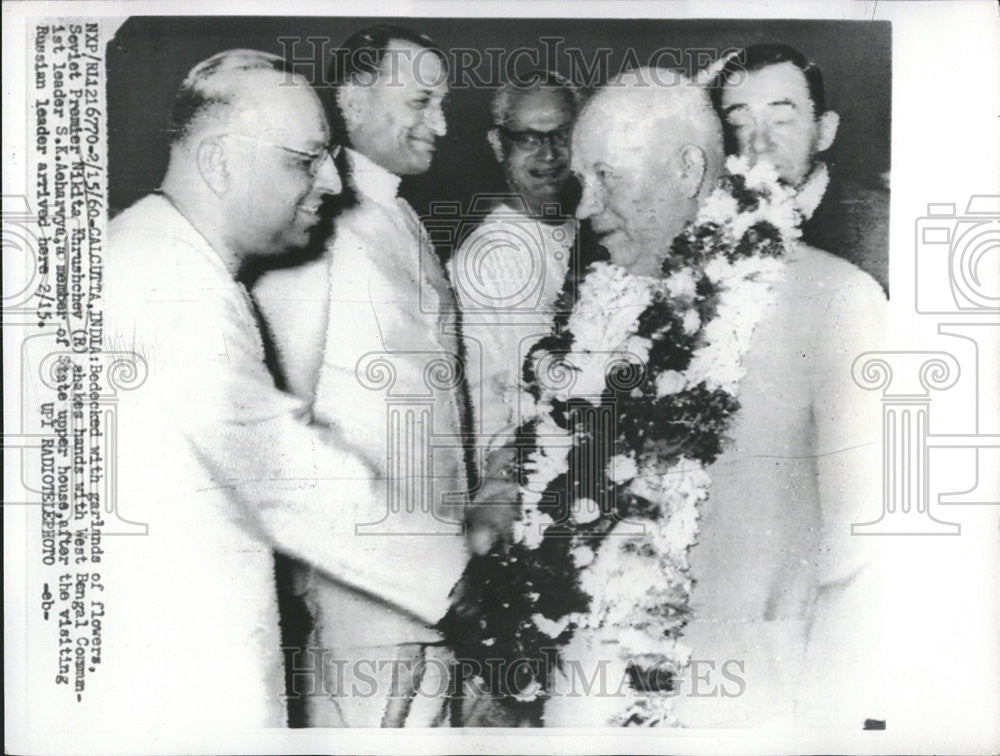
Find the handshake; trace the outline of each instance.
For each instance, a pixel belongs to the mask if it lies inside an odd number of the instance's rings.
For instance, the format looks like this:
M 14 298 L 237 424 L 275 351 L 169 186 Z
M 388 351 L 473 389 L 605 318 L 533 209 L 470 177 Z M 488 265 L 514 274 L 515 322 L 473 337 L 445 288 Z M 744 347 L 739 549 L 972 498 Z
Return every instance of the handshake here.
M 502 547 L 510 543 L 513 524 L 518 515 L 518 482 L 514 471 L 515 453 L 514 446 L 505 446 L 490 453 L 480 483 L 478 491 L 466 510 L 465 519 L 467 528 L 466 533 L 470 550 L 475 555 L 482 556 L 498 545 Z

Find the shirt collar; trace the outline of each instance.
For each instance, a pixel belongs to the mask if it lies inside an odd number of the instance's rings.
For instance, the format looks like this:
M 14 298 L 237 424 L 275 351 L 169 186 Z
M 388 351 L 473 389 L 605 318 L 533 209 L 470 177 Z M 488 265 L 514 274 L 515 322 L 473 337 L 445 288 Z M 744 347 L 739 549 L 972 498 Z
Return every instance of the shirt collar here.
M 805 220 L 810 219 L 823 199 L 829 183 L 829 173 L 826 163 L 818 162 L 797 193 L 795 203 Z
M 361 193 L 379 202 L 386 203 L 393 203 L 396 198 L 400 182 L 400 177 L 386 170 L 359 152 L 347 147 L 346 152 L 353 185 Z
M 496 220 L 515 218 L 536 222 L 546 237 L 555 242 L 555 237 L 566 242 L 567 245 L 572 243 L 572 234 L 575 224 L 572 218 L 567 218 L 564 222 L 556 224 L 542 222 L 519 209 L 516 209 L 505 203 L 501 203 L 490 213 Z M 567 241 L 567 231 L 570 235 Z

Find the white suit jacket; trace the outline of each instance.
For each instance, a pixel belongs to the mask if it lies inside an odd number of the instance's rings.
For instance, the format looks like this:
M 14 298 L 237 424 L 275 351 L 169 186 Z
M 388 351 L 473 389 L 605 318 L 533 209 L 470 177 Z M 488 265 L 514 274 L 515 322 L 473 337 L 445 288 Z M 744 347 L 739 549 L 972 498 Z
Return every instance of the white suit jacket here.
M 462 244 L 449 264 L 457 296 L 462 309 L 462 324 L 470 397 L 474 412 L 474 431 L 481 436 L 480 444 L 501 447 L 509 440 L 521 419 L 518 405 L 523 361 L 533 345 L 552 331 L 555 300 L 560 292 L 569 266 L 575 231 L 573 222 L 549 226 L 503 204 L 490 213 Z
M 417 597 L 401 602 L 390 592 L 370 591 L 372 602 L 345 588 L 339 580 L 314 582 L 315 607 L 327 634 L 323 643 L 352 646 L 441 640 L 428 626 L 444 615 L 448 596 L 469 558 L 459 522 L 468 486 L 460 430 L 462 373 L 457 366 L 456 312 L 449 285 L 412 208 L 396 195 L 400 179 L 350 149 L 351 179 L 358 193 L 359 203 L 336 218 L 334 235 L 323 256 L 315 262 L 266 274 L 253 290 L 274 339 L 281 367 L 291 389 L 308 402 L 315 420 L 333 426 L 345 443 L 367 459 L 378 474 L 382 494 L 372 501 L 373 514 L 365 523 L 366 539 L 394 544 L 396 554 L 386 557 L 399 571 L 410 571 Z M 423 605 L 414 622 L 392 611 L 412 606 L 415 600 Z M 392 501 L 393 515 L 385 518 L 385 498 Z
M 305 424 L 304 403 L 277 390 L 265 366 L 260 335 L 247 293 L 233 279 L 209 244 L 165 198 L 153 195 L 142 200 L 112 221 L 105 275 L 108 348 L 136 353 L 149 372 L 144 385 L 123 394 L 119 410 L 118 500 L 123 517 L 148 525 L 148 536 L 108 538 L 104 667 L 93 676 L 98 717 L 110 717 L 128 727 L 245 728 L 285 725 L 284 689 L 273 568 L 273 549 L 284 550 L 358 590 L 376 592 L 414 615 L 433 621 L 445 607 L 444 597 L 428 595 L 425 575 L 399 569 L 393 558 L 399 546 L 388 539 L 358 539 L 354 524 L 374 519 L 385 504 L 375 471 L 328 432 Z
M 671 709 L 681 726 L 714 728 L 824 726 L 861 731 L 867 719 L 884 719 L 879 663 L 882 656 L 879 539 L 851 535 L 851 524 L 869 521 L 881 508 L 881 409 L 878 397 L 854 384 L 851 364 L 860 353 L 878 348 L 883 340 L 886 304 L 882 290 L 870 276 L 832 254 L 801 245 L 788 261 L 786 272 L 753 335 L 738 396 L 740 409 L 729 431 L 731 444 L 710 468 L 710 498 L 700 506 L 699 535 L 689 554 L 694 586 L 690 597 L 691 617 L 680 640 L 692 652 L 691 663 L 674 681 Z M 596 724 L 621 711 L 623 699 L 613 696 L 626 668 L 612 648 L 592 648 L 581 641 L 567 651 L 591 675 L 605 659 L 612 696 L 554 696 L 546 705 L 547 725 Z
M 851 535 L 851 524 L 864 522 L 881 509 L 881 408 L 878 397 L 853 383 L 852 361 L 863 352 L 880 348 L 884 335 L 886 308 L 885 296 L 874 280 L 851 264 L 828 253 L 801 244 L 790 259 L 774 304 L 766 311 L 755 332 L 738 396 L 741 408 L 730 431 L 732 443 L 708 470 L 712 480 L 709 500 L 702 505 L 698 541 L 689 555 L 695 584 L 691 598 L 694 620 L 685 630 L 684 639 L 705 672 L 714 664 L 715 696 L 702 695 L 714 686 L 702 684 L 699 694 L 678 697 L 682 722 L 692 726 L 747 726 L 788 720 L 861 729 L 866 718 L 883 718 L 877 670 L 881 654 L 881 583 L 877 539 Z M 741 676 L 745 688 L 735 696 L 741 686 L 719 676 L 725 663 L 733 676 Z

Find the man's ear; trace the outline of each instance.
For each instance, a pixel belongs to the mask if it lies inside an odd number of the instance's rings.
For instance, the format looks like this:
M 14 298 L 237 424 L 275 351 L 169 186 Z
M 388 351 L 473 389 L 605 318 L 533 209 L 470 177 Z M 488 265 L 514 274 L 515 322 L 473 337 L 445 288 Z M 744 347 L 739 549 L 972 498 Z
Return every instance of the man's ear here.
M 357 130 L 361 123 L 364 116 L 364 100 L 365 92 L 363 87 L 351 84 L 345 84 L 337 89 L 337 103 L 342 115 L 349 134 Z
M 707 158 L 704 150 L 694 144 L 688 144 L 681 148 L 679 155 L 680 165 L 678 173 L 678 177 L 683 196 L 693 199 L 699 195 L 706 176 L 707 166 Z
M 831 147 L 834 142 L 839 124 L 839 116 L 836 112 L 831 110 L 822 114 L 818 120 L 818 134 L 816 150 L 817 153 L 823 152 Z
M 503 151 L 498 128 L 492 128 L 487 133 L 487 140 L 491 146 L 496 159 L 499 163 L 503 163 Z
M 199 173 L 207 186 L 216 196 L 222 196 L 228 191 L 231 181 L 231 177 L 227 163 L 226 151 L 220 139 L 215 137 L 209 137 L 199 143 L 196 152 L 196 162 Z

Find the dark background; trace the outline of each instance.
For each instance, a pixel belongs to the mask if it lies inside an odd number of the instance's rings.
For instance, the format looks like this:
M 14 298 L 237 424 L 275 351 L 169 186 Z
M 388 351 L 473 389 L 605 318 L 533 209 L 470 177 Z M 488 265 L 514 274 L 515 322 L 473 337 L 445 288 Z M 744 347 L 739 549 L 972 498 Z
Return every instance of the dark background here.
M 352 33 L 374 23 L 396 23 L 431 35 L 447 51 L 457 48 L 536 48 L 544 66 L 545 37 L 562 37 L 561 54 L 552 60 L 557 71 L 582 83 L 583 70 L 571 64 L 565 48 L 578 48 L 589 66 L 599 47 L 611 49 L 606 66 L 595 75 L 597 85 L 633 60 L 646 65 L 652 52 L 662 48 L 679 48 L 687 65 L 702 48 L 718 51 L 759 42 L 782 42 L 794 46 L 818 64 L 825 77 L 828 107 L 841 113 L 839 136 L 827 157 L 841 176 L 871 184 L 890 167 L 891 29 L 889 22 L 736 20 L 417 18 L 303 17 L 186 18 L 132 17 L 120 29 L 108 47 L 109 181 L 111 213 L 118 212 L 160 185 L 168 154 L 166 128 L 173 96 L 188 70 L 208 56 L 229 48 L 252 48 L 284 55 L 293 51 L 319 89 L 325 81 L 324 40 L 328 53 Z M 455 81 L 446 106 L 448 133 L 440 142 L 429 173 L 404 179 L 402 193 L 422 215 L 432 200 L 457 200 L 465 208 L 474 192 L 502 191 L 502 176 L 484 136 L 490 125 L 489 102 L 494 86 L 456 88 Z M 535 67 L 522 55 L 513 69 L 522 72 Z M 478 76 L 488 80 L 489 66 L 486 54 Z M 299 44 L 281 43 L 278 38 L 299 38 Z

